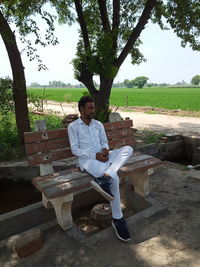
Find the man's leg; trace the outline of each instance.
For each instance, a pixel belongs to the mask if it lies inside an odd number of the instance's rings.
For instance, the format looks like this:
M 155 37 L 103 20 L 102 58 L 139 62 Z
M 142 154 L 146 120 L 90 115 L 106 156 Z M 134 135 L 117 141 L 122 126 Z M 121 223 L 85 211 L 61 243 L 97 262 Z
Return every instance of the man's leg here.
M 96 177 L 90 182 L 93 188 L 105 197 L 107 200 L 112 201 L 114 198 L 113 193 L 112 195 L 110 184 L 111 186 L 111 179 L 109 179 L 103 176 L 104 173 L 106 169 L 110 166 L 110 162 L 109 161 L 105 162 L 102 162 L 95 159 L 89 159 L 84 162 L 84 164 L 80 167 L 93 176 Z
M 119 187 L 119 178 L 117 174 L 118 170 L 123 166 L 124 166 L 133 153 L 133 149 L 128 146 L 123 147 L 123 148 L 111 151 L 109 155 L 109 160 L 111 163 L 110 167 L 105 171 L 104 175 L 106 176 L 110 176 L 110 178 L 108 177 L 112 182 L 110 186 L 112 194 L 113 194 L 114 198 L 115 199 L 110 202 L 111 206 L 112 214 L 113 221 L 112 219 L 112 225 L 115 230 L 117 237 L 121 240 L 126 242 L 130 240 L 130 236 L 126 223 L 125 219 L 123 218 L 123 214 L 121 208 L 121 203 Z
M 112 213 L 112 217 L 116 219 L 119 219 L 123 217 L 122 211 L 121 208 L 120 191 L 119 190 L 119 179 L 118 175 L 115 175 L 115 177 L 107 178 L 111 180 L 111 183 L 110 188 L 112 193 L 114 197 L 115 198 L 111 201 L 110 202 Z
M 129 158 L 132 156 L 133 152 L 133 148 L 129 146 L 125 146 L 121 148 L 111 151 L 110 150 L 109 159 L 110 165 L 106 171 L 105 170 L 105 175 L 112 176 L 110 177 L 114 177 L 116 176 L 118 171 L 121 167 L 125 165 Z

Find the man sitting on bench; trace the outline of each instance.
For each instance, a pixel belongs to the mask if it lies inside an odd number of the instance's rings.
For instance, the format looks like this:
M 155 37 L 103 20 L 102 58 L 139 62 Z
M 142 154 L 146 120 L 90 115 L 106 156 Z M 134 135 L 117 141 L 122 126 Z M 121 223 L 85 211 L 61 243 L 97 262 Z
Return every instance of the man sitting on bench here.
M 95 105 L 91 97 L 85 96 L 79 100 L 78 106 L 81 117 L 68 125 L 68 134 L 72 153 L 78 157 L 78 164 L 81 170 L 83 170 L 91 174 L 95 180 L 91 181 L 91 185 L 107 199 L 110 201 L 113 219 L 112 224 L 118 238 L 123 241 L 130 241 L 130 235 L 124 218 L 122 214 L 119 187 L 119 178 L 117 174 L 118 170 L 122 167 L 133 154 L 133 148 L 126 146 L 109 152 L 108 142 L 103 124 L 93 118 L 95 113 Z

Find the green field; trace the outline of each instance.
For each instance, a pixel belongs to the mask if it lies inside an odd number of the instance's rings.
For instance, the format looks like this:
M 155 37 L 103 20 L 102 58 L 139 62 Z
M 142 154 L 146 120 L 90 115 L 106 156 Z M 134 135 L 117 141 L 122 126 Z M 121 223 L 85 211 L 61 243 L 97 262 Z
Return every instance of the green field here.
M 200 88 L 159 88 L 145 88 L 141 89 L 125 88 L 113 88 L 112 90 L 110 102 L 111 105 L 120 106 L 126 106 L 127 95 L 128 97 L 128 106 L 147 106 L 163 108 L 168 109 L 176 109 L 187 110 L 200 111 Z M 87 90 L 83 88 L 80 89 L 74 88 L 45 88 L 45 98 L 50 100 L 63 101 L 77 102 L 82 95 L 82 93 Z M 43 95 L 43 89 L 35 88 L 29 88 L 28 90 L 37 94 L 41 96 Z

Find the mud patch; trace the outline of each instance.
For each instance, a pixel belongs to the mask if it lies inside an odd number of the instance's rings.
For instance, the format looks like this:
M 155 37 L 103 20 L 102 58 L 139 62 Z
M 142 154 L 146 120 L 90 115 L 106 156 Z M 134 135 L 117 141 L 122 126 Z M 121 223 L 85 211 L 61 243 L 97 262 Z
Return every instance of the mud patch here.
M 31 182 L 20 179 L 15 181 L 11 179 L 0 179 L 0 214 L 15 210 L 22 207 L 41 201 L 41 193 L 35 189 L 35 188 L 31 183 Z

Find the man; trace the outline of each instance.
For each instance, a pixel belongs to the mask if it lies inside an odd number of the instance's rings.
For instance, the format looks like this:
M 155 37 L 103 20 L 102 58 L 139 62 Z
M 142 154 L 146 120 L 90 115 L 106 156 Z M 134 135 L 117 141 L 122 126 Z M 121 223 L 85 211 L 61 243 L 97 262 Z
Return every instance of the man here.
M 84 170 L 92 175 L 94 179 L 91 183 L 92 186 L 110 201 L 112 213 L 112 224 L 118 238 L 123 241 L 130 241 L 130 235 L 124 218 L 121 209 L 121 205 L 119 187 L 119 179 L 117 172 L 127 161 L 133 153 L 133 149 L 128 146 L 111 151 L 109 151 L 108 143 L 104 128 L 102 123 L 93 119 L 95 112 L 95 106 L 93 100 L 88 96 L 84 96 L 79 101 L 78 106 L 81 117 L 68 125 L 68 134 L 72 153 L 78 157 L 78 164 L 81 170 Z

